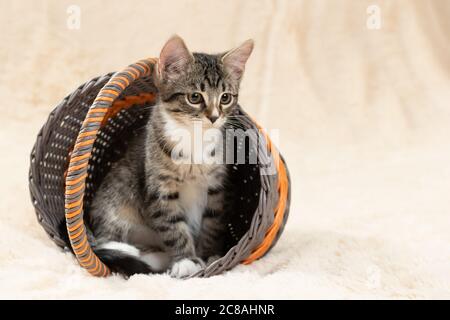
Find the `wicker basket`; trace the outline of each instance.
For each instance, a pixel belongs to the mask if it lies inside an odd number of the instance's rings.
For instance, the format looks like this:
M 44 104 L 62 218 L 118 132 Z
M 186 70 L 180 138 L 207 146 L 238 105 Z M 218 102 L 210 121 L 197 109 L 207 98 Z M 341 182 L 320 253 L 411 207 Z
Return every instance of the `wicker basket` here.
M 146 121 L 156 100 L 157 92 L 152 79 L 156 59 L 145 59 L 131 65 L 121 72 L 98 77 L 82 85 L 62 101 L 52 112 L 39 133 L 31 154 L 29 181 L 31 197 L 39 223 L 58 246 L 74 253 L 80 265 L 94 276 L 108 276 L 111 270 L 92 251 L 86 231 L 90 224 L 89 208 L 96 190 L 113 162 L 120 158 L 126 149 L 128 138 L 144 128 Z M 269 138 L 249 116 L 239 108 L 242 127 L 258 130 L 258 164 L 244 164 L 230 165 L 230 180 L 233 185 L 233 192 L 228 193 L 229 212 L 227 225 L 228 229 L 226 240 L 227 254 L 193 276 L 209 276 L 216 275 L 241 263 L 248 264 L 266 254 L 279 238 L 288 217 L 290 198 L 290 179 L 284 160 L 272 144 Z M 261 174 L 263 169 L 259 163 L 267 163 L 275 168 L 275 174 Z

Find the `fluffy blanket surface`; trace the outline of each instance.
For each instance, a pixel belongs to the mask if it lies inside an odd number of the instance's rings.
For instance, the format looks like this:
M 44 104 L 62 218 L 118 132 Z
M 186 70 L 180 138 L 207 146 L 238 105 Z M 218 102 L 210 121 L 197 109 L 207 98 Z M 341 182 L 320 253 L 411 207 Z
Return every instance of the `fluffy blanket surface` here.
M 2 1 L 0 13 L 1 66 L 0 79 L 1 113 L 0 120 L 0 193 L 0 298 L 137 299 L 250 298 L 450 298 L 450 46 L 450 3 L 446 1 L 377 1 L 378 9 L 367 9 L 375 1 L 206 1 L 192 2 L 138 1 L 125 5 L 120 1 L 77 1 L 81 14 L 80 29 L 68 28 L 72 1 Z M 180 33 L 192 50 L 216 52 L 226 50 L 251 37 L 255 39 L 256 49 L 248 64 L 240 98 L 245 109 L 278 137 L 278 144 L 288 163 L 293 181 L 291 214 L 285 231 L 277 246 L 264 258 L 248 266 L 241 265 L 222 275 L 206 279 L 177 280 L 165 275 L 150 276 L 138 275 L 126 280 L 118 276 L 101 279 L 92 277 L 80 268 L 72 255 L 60 251 L 38 225 L 28 192 L 29 154 L 37 133 L 51 111 L 64 96 L 92 77 L 116 70 L 143 57 L 156 56 L 165 40 L 173 33 Z M 374 14 L 381 18 L 378 30 L 371 22 Z

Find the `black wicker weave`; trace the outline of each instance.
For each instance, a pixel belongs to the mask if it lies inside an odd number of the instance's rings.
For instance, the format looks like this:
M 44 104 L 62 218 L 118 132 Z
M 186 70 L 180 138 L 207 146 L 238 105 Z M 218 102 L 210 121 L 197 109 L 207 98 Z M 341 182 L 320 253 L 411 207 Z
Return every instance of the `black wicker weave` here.
M 109 270 L 95 256 L 89 248 L 84 227 L 90 225 L 89 208 L 97 188 L 113 162 L 122 156 L 127 147 L 127 142 L 132 135 L 143 129 L 154 104 L 157 93 L 152 80 L 152 70 L 155 60 L 149 59 L 130 66 L 121 73 L 111 73 L 93 79 L 82 85 L 64 99 L 50 114 L 47 121 L 40 131 L 32 151 L 29 175 L 29 184 L 31 196 L 38 220 L 48 234 L 58 246 L 75 253 L 81 265 L 94 275 L 109 275 Z M 227 252 L 223 257 L 199 272 L 194 276 L 212 276 L 229 269 L 240 263 L 249 263 L 267 253 L 280 237 L 288 216 L 290 197 L 290 180 L 284 161 L 266 135 L 260 131 L 256 150 L 250 148 L 250 152 L 258 152 L 258 164 L 241 164 L 229 165 L 230 179 L 233 188 L 227 192 L 227 198 L 230 205 L 228 212 Z M 86 120 L 93 111 L 100 110 L 99 105 L 105 108 L 104 120 L 97 117 L 95 136 L 91 144 L 82 134 L 91 123 Z M 115 86 L 118 95 L 111 101 L 101 101 L 105 91 L 125 75 L 129 77 L 119 86 Z M 243 110 L 239 109 L 243 128 L 259 129 Z M 70 203 L 77 197 L 81 198 L 79 207 L 80 215 L 73 218 Z M 276 169 L 274 174 L 262 174 L 263 169 L 259 163 L 272 165 Z M 86 167 L 84 176 L 78 167 Z M 70 188 L 79 181 L 80 188 Z M 78 158 L 86 158 L 85 162 L 78 160 Z

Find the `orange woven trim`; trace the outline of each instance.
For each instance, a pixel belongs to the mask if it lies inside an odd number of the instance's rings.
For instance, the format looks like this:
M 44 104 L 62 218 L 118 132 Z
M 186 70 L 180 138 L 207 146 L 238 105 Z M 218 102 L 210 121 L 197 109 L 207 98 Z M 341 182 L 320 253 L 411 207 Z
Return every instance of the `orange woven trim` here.
M 84 162 L 78 165 L 73 165 L 71 162 L 69 166 L 69 171 L 72 171 L 77 170 L 84 167 L 85 165 L 86 167 L 87 162 Z
M 94 101 L 94 102 L 97 101 L 104 101 L 113 102 L 114 100 L 114 98 L 109 97 L 97 96 L 97 97 Z
M 79 259 L 80 263 L 85 263 L 90 260 L 93 253 L 93 251 L 90 251 L 88 255 L 86 256 L 88 257 L 82 258 Z
M 278 174 L 278 185 L 279 199 L 275 210 L 273 224 L 268 229 L 262 242 L 242 263 L 245 264 L 249 264 L 263 256 L 268 251 L 274 240 L 282 224 L 287 202 L 287 198 L 289 185 L 285 165 L 281 159 L 278 151 L 273 145 L 269 137 L 258 124 L 257 126 L 265 136 L 268 148 L 271 152 L 275 162 Z
M 135 72 L 137 77 L 139 77 L 140 76 L 142 72 L 141 72 L 140 68 L 138 68 L 137 69 L 136 64 L 132 65 L 129 68 L 129 70 L 132 70 L 130 71 Z M 145 71 L 144 72 L 145 74 Z
M 80 133 L 78 137 L 81 138 L 82 138 L 90 136 L 94 137 L 97 134 L 98 130 L 98 129 L 90 131 Z
M 126 96 L 122 99 L 115 102 L 111 107 L 108 112 L 105 116 L 101 124 L 101 128 L 106 124 L 108 120 L 114 117 L 121 111 L 125 109 L 128 109 L 134 105 L 138 105 L 148 103 L 153 103 L 156 99 L 156 94 L 150 93 L 143 93 L 136 96 Z
M 101 92 L 103 93 L 101 94 L 105 94 L 105 93 L 114 95 L 116 98 L 119 94 L 120 93 L 114 90 L 107 89 L 103 89 Z M 94 108 L 93 112 L 97 112 Z M 106 110 L 104 111 L 107 111 L 107 108 L 105 108 Z M 91 108 L 90 112 L 92 110 Z
M 138 76 L 139 75 L 137 70 L 130 68 L 124 71 L 124 72 L 130 75 L 133 79 L 134 81 Z
M 81 262 L 79 263 L 83 268 L 88 269 L 88 267 L 92 265 L 94 260 L 95 260 L 94 252 L 93 254 L 90 258 L 88 262 Z
M 93 142 L 96 140 L 94 139 L 89 139 L 91 140 L 87 140 L 79 142 L 75 144 L 74 149 L 77 149 L 82 146 L 85 146 L 93 144 Z
M 87 117 L 86 120 L 88 122 L 100 122 L 105 118 L 103 117 Z
M 99 266 L 99 258 L 95 256 L 94 259 L 95 263 L 93 268 L 87 268 L 90 273 L 94 275 L 97 275 Z
M 118 85 L 123 91 L 126 87 L 122 82 L 118 81 L 110 81 L 109 84 Z
M 84 227 L 76 233 L 70 234 L 69 233 L 69 238 L 72 240 L 74 240 L 78 238 L 84 231 Z M 75 250 L 77 247 L 76 246 L 72 246 L 73 249 Z M 83 241 L 85 237 L 86 238 L 85 236 L 83 239 Z
M 66 191 L 66 194 L 72 195 L 72 194 L 76 193 L 82 189 L 84 188 L 84 184 L 81 184 L 81 185 L 73 189 L 70 189 Z
M 82 220 L 81 220 L 79 221 L 74 225 L 69 227 L 68 226 L 68 231 L 70 232 L 74 232 L 76 230 L 82 225 L 84 225 Z
M 83 200 L 82 196 L 79 200 L 72 202 L 70 202 L 66 203 L 65 208 L 68 209 L 74 208 L 81 205 Z
M 118 80 L 123 80 L 121 81 L 125 82 L 125 87 L 128 87 L 130 83 L 128 78 L 127 78 L 123 76 L 118 76 L 113 79 Z
M 100 106 L 91 107 L 88 111 L 88 114 L 95 113 L 102 113 L 100 112 L 104 113 L 108 111 L 108 108 L 105 108 L 100 105 Z
M 82 209 L 83 208 L 78 208 L 77 210 L 71 213 L 66 213 L 65 215 L 66 219 L 71 219 L 77 216 L 81 213 Z
M 79 244 L 75 245 L 74 245 L 71 247 L 75 250 L 78 250 L 86 243 L 87 239 L 87 237 L 83 237 Z M 80 232 L 84 231 L 84 227 L 83 229 L 82 227 L 83 230 Z
M 103 266 L 103 271 L 101 275 L 99 276 L 104 277 L 105 277 L 109 275 L 110 272 L 109 269 L 108 269 L 104 267 Z
M 92 249 L 91 251 L 89 251 L 88 257 L 87 259 L 79 260 L 81 266 L 86 267 L 90 266 L 91 264 L 92 266 L 92 262 L 94 258 Z
M 145 73 L 149 73 L 150 72 L 150 68 L 144 63 L 140 62 L 138 62 L 135 64 L 143 68 Z
M 91 249 L 89 243 L 87 242 L 87 238 L 85 235 L 82 240 L 83 244 L 80 249 L 74 249 L 75 254 L 78 256 L 82 256 Z
M 71 158 L 69 163 L 74 163 L 84 159 L 89 158 L 91 154 L 89 152 L 83 155 L 78 156 Z
M 97 261 L 95 260 L 99 259 L 96 257 L 95 253 L 94 253 L 89 261 L 83 265 L 86 269 L 88 269 L 89 272 L 92 273 L 90 270 L 94 269 L 96 264 L 97 264 Z M 88 250 L 90 251 L 93 249 Z
M 89 252 L 89 258 L 88 260 L 84 262 L 80 262 L 80 265 L 84 267 L 85 268 L 86 268 L 92 265 L 94 260 L 95 260 L 95 252 L 94 254 L 92 250 L 87 251 Z
M 87 174 L 83 174 L 83 175 L 76 179 L 72 180 L 66 180 L 65 182 L 66 186 L 70 186 L 78 184 L 78 183 L 87 177 Z

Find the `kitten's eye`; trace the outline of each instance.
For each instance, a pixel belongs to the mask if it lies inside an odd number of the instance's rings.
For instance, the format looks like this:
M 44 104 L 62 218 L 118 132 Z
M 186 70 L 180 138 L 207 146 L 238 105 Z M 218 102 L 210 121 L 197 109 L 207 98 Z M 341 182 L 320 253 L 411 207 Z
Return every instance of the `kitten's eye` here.
M 229 105 L 232 101 L 232 95 L 229 93 L 223 93 L 221 97 L 220 102 L 223 106 L 225 106 Z
M 203 97 L 201 93 L 197 92 L 195 92 L 187 94 L 187 97 L 188 103 L 195 105 L 199 104 L 203 102 Z

